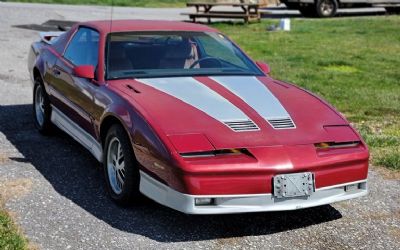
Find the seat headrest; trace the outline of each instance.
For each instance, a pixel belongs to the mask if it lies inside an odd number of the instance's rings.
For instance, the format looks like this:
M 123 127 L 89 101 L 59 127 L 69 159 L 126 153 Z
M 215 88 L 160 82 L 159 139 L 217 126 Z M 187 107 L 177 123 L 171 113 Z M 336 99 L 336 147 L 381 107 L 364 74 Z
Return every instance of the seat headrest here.
M 189 41 L 187 40 L 185 40 L 181 42 L 180 43 L 171 45 L 167 45 L 166 50 L 166 52 L 164 56 L 165 59 L 187 59 L 192 57 L 192 47 Z
M 121 59 L 126 58 L 126 53 L 125 48 L 121 45 L 117 44 L 115 45 L 111 45 L 110 48 L 110 59 Z

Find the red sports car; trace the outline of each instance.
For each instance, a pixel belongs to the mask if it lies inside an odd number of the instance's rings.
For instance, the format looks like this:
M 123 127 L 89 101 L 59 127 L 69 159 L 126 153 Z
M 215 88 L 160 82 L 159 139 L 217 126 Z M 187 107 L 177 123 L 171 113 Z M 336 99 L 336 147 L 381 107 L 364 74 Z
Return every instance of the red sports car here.
M 265 63 L 254 62 L 235 44 L 217 30 L 203 25 L 165 21 L 119 20 L 115 21 L 97 21 L 78 23 L 65 33 L 41 33 L 42 40 L 32 44 L 29 57 L 29 69 L 33 82 L 33 109 L 35 125 L 41 133 L 48 134 L 54 125 L 65 131 L 86 148 L 103 164 L 109 193 L 113 200 L 121 204 L 137 202 L 142 194 L 168 207 L 190 214 L 212 214 L 291 210 L 322 205 L 366 195 L 369 152 L 365 143 L 339 112 L 318 97 L 292 84 L 272 79 L 268 76 L 269 68 Z

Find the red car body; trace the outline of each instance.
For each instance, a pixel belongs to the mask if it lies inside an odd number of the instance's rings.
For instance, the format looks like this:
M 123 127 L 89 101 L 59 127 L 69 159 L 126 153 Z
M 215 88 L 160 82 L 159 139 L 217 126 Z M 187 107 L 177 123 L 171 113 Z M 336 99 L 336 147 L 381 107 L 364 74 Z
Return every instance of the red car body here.
M 29 58 L 29 70 L 33 79 L 41 77 L 52 106 L 52 121 L 88 149 L 100 161 L 102 157 L 105 135 L 112 124 L 119 123 L 124 127 L 130 139 L 135 156 L 140 165 L 140 191 L 155 201 L 185 213 L 203 214 L 287 210 L 316 206 L 361 196 L 367 194 L 368 149 L 358 133 L 353 129 L 342 115 L 320 98 L 292 84 L 273 79 L 266 74 L 259 76 L 233 76 L 219 77 L 197 76 L 182 78 L 165 78 L 169 81 L 191 81 L 219 96 L 251 120 L 257 129 L 246 131 L 234 131 L 235 127 L 216 119 L 200 108 L 160 88 L 156 80 L 149 79 L 130 79 L 108 80 L 104 78 L 107 35 L 115 32 L 148 31 L 170 31 L 219 32 L 214 29 L 203 25 L 175 22 L 143 21 L 124 20 L 120 21 L 98 21 L 79 23 L 58 38 L 55 42 L 50 41 L 55 34 L 45 34 L 42 41 L 33 44 Z M 90 68 L 77 67 L 63 56 L 69 42 L 80 27 L 87 27 L 99 33 L 98 67 L 93 80 L 90 76 Z M 277 198 L 274 194 L 274 176 L 292 173 L 313 173 L 313 190 L 311 195 L 291 198 Z M 275 98 L 289 115 L 292 127 L 282 129 L 260 113 L 260 106 L 252 99 L 240 95 L 246 95 L 246 84 L 254 84 L 254 94 L 260 86 L 266 89 L 265 97 Z M 206 154 L 228 149 L 240 150 L 238 154 Z M 196 205 L 197 198 L 213 199 L 210 204 Z M 243 89 L 233 89 L 231 82 L 243 82 Z M 264 102 L 268 109 L 269 99 Z

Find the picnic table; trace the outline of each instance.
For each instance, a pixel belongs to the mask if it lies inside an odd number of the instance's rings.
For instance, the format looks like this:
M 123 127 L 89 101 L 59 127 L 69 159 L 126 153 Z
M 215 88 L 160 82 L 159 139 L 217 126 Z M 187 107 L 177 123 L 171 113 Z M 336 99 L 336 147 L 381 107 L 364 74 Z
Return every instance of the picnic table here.
M 239 2 L 235 1 L 213 2 L 207 1 L 202 2 L 188 2 L 186 7 L 195 7 L 196 11 L 195 13 L 182 13 L 182 15 L 188 15 L 192 22 L 196 22 L 196 18 L 207 18 L 208 23 L 210 23 L 212 18 L 216 18 L 233 19 L 231 18 L 239 19 L 243 19 L 245 23 L 253 21 L 260 21 L 261 15 L 259 11 L 259 7 L 266 7 L 268 1 L 259 1 L 255 2 L 247 1 L 241 1 Z M 211 9 L 214 7 L 218 7 L 221 6 L 225 6 L 238 7 L 237 10 L 218 10 L 216 11 Z

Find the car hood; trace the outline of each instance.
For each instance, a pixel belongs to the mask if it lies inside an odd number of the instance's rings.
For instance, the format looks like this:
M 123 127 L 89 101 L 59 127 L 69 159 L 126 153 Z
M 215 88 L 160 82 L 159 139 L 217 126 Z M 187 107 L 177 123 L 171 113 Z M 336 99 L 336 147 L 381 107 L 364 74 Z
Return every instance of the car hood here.
M 244 148 L 280 145 L 290 145 L 307 144 L 331 141 L 350 141 L 358 137 L 348 125 L 347 121 L 329 105 L 317 97 L 298 87 L 266 77 L 242 76 L 219 76 L 217 77 L 184 77 L 150 78 L 123 80 L 117 80 L 109 83 L 109 87 L 123 95 L 125 99 L 138 109 L 150 124 L 169 137 L 181 136 L 192 135 L 201 135 L 202 139 L 206 138 L 216 149 L 233 148 Z M 345 127 L 348 137 L 341 135 L 343 131 L 331 132 L 330 127 Z

